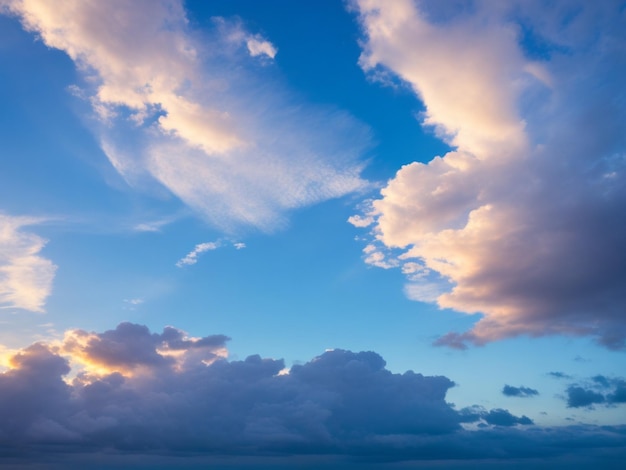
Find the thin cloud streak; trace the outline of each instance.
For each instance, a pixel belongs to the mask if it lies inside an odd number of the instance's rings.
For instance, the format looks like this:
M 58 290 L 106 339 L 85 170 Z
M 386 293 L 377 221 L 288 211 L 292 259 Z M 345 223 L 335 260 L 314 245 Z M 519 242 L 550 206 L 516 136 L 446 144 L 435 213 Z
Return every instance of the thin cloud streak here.
M 350 220 L 356 227 L 371 226 L 371 237 L 365 262 L 390 267 L 395 261 L 408 275 L 407 296 L 465 313 L 483 313 L 483 317 L 469 332 L 446 334 L 435 343 L 460 349 L 518 335 L 589 335 L 610 349 L 625 349 L 626 220 L 622 215 L 626 199 L 626 139 L 622 131 L 626 118 L 624 99 L 624 12 L 615 1 L 593 4 L 586 2 L 509 2 L 497 6 L 492 2 L 474 2 L 472 8 L 451 10 L 439 2 L 361 0 L 354 2 L 364 34 L 360 64 L 366 73 L 398 76 L 423 100 L 426 110 L 421 120 L 454 149 L 425 163 L 415 162 L 401 168 L 363 212 Z M 524 45 L 524 28 L 529 29 L 546 44 L 543 57 L 536 59 Z

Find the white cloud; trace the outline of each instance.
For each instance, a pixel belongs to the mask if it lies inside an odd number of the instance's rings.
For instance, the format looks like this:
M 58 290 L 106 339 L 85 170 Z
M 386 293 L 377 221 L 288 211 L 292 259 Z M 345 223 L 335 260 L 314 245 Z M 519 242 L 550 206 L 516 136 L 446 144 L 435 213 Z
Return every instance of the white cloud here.
M 221 246 L 220 242 L 207 242 L 205 243 L 197 244 L 194 249 L 176 263 L 176 267 L 183 267 L 183 266 L 196 264 L 197 262 L 198 255 L 207 251 L 211 251 L 216 249 Z
M 34 225 L 41 222 L 41 220 L 27 217 L 15 217 L 0 214 L 0 308 L 18 308 L 43 313 L 46 299 L 51 293 L 56 267 L 52 262 L 39 254 L 47 242 L 37 235 L 22 231 L 23 227 Z
M 256 56 L 264 55 L 274 60 L 277 51 L 276 47 L 270 42 L 261 38 L 257 37 L 251 37 L 246 41 L 246 45 L 251 56 L 255 57 Z
M 434 127 L 455 149 L 426 163 L 416 162 L 402 167 L 360 217 L 350 220 L 357 226 L 370 226 L 377 259 L 367 261 L 374 265 L 382 255 L 402 266 L 415 261 L 429 271 L 419 280 L 409 267 L 406 294 L 412 299 L 437 302 L 440 307 L 485 315 L 470 332 L 444 336 L 439 343 L 462 347 L 468 342 L 477 344 L 521 334 L 590 334 L 610 348 L 625 348 L 626 221 L 622 213 L 626 203 L 626 149 L 623 75 L 626 71 L 623 55 L 626 33 L 613 4 L 512 2 L 475 2 L 470 9 L 450 9 L 441 2 L 363 0 L 355 2 L 365 36 L 360 64 L 369 73 L 393 73 L 405 80 L 425 103 L 424 125 Z M 523 25 L 543 43 L 542 58 L 537 62 L 523 45 Z
M 286 211 L 343 195 L 364 187 L 358 160 L 364 147 L 369 145 L 369 131 L 347 115 L 326 109 L 312 109 L 269 82 L 269 76 L 249 54 L 274 57 L 277 49 L 266 39 L 246 31 L 241 23 L 215 18 L 211 32 L 191 30 L 181 0 L 165 0 L 51 2 L 8 0 L 9 11 L 20 17 L 25 28 L 41 36 L 46 45 L 66 52 L 76 64 L 84 79 L 80 94 L 89 98 L 95 113 L 103 120 L 97 130 L 104 151 L 115 168 L 132 185 L 142 189 L 147 181 L 157 181 L 209 222 L 226 231 L 234 232 L 244 225 L 271 231 L 285 223 Z

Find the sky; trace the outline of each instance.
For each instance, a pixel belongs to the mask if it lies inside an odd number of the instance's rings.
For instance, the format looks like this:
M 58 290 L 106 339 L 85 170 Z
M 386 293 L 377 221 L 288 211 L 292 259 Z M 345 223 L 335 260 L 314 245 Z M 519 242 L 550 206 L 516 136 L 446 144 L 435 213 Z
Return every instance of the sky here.
M 626 214 L 626 3 L 622 1 L 322 0 L 317 1 L 191 0 L 0 0 L 0 458 L 3 468 L 328 468 L 619 468 L 626 455 Z

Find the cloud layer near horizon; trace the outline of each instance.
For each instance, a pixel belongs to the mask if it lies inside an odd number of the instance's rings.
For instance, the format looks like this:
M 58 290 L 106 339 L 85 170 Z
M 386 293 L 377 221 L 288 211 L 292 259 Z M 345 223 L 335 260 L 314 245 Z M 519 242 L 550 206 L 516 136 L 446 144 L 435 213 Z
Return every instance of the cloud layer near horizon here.
M 366 261 L 382 267 L 400 266 L 408 278 L 406 293 L 412 299 L 437 303 L 440 307 L 485 315 L 469 332 L 444 335 L 437 343 L 460 348 L 523 334 L 534 336 L 551 334 L 592 335 L 610 349 L 624 349 L 626 336 L 626 218 L 622 209 L 626 206 L 626 94 L 624 86 L 626 35 L 624 25 L 626 12 L 618 2 L 467 2 L 466 8 L 450 8 L 440 2 L 358 0 L 354 2 L 365 36 L 360 63 L 365 71 L 375 76 L 400 77 L 424 103 L 423 121 L 454 149 L 443 156 L 418 155 L 429 163 L 414 162 L 401 168 L 364 212 L 350 220 L 359 227 L 371 225 L 372 241 L 366 249 Z
M 365 186 L 359 175 L 363 165 L 357 161 L 369 140 L 369 131 L 345 113 L 304 105 L 277 86 L 280 81 L 272 65 L 278 49 L 261 35 L 249 33 L 239 21 L 214 18 L 209 32 L 200 33 L 190 26 L 182 1 L 170 0 L 41 2 L 36 0 L 1 0 L 4 11 L 19 17 L 25 29 L 38 35 L 47 46 L 64 51 L 75 63 L 84 83 L 71 87 L 75 94 L 89 100 L 99 120 L 94 126 L 104 151 L 112 164 L 128 183 L 140 189 L 149 189 L 151 180 L 160 183 L 203 218 L 223 230 L 233 231 L 243 226 L 272 231 L 285 222 L 285 211 L 347 194 Z
M 0 374 L 0 445 L 4 458 L 23 463 L 50 454 L 63 455 L 82 454 L 87 448 L 94 458 L 108 453 L 175 455 L 200 452 L 207 455 L 344 455 L 399 459 L 476 459 L 496 457 L 551 457 L 574 452 L 580 439 L 588 438 L 582 449 L 623 444 L 624 430 L 618 427 L 598 429 L 591 427 L 555 430 L 536 428 L 527 416 L 518 417 L 503 409 L 487 410 L 479 406 L 457 410 L 444 399 L 454 383 L 445 376 L 426 376 L 410 371 L 398 375 L 386 369 L 384 360 L 374 352 L 329 351 L 302 365 L 295 365 L 287 372 L 283 361 L 252 356 L 240 361 L 227 361 L 226 337 L 218 334 L 196 339 L 173 327 L 166 327 L 161 334 L 150 332 L 145 326 L 123 322 L 115 329 L 100 333 L 71 329 L 61 341 L 36 343 L 14 354 L 8 359 L 9 369 Z M 483 431 L 464 431 L 461 423 L 478 425 Z

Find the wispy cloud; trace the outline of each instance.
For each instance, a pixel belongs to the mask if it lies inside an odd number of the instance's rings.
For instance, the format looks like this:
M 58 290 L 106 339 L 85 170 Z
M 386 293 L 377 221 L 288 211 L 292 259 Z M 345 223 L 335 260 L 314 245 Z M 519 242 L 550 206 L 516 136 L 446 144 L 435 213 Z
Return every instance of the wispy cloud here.
M 239 242 L 227 242 L 220 240 L 213 242 L 208 242 L 197 244 L 192 251 L 188 253 L 185 257 L 181 258 L 176 264 L 177 267 L 182 267 L 192 265 L 197 263 L 199 255 L 203 253 L 208 251 L 212 251 L 222 247 L 227 244 L 232 245 L 236 250 L 240 250 L 246 247 L 245 243 Z
M 271 60 L 278 50 L 267 38 L 247 31 L 240 21 L 215 18 L 212 31 L 202 32 L 191 29 L 181 0 L 109 2 L 28 2 L 9 0 L 5 2 L 10 12 L 20 17 L 25 28 L 39 35 L 47 46 L 66 52 L 76 64 L 83 78 L 81 95 L 90 101 L 101 122 L 93 126 L 113 167 L 132 185 L 141 188 L 148 181 L 157 181 L 202 217 L 226 232 L 252 226 L 269 232 L 284 224 L 288 210 L 344 195 L 364 187 L 359 159 L 364 148 L 369 145 L 369 130 L 345 113 L 308 106 L 285 91 L 262 58 Z
M 504 385 L 502 392 L 503 395 L 511 397 L 529 397 L 538 395 L 539 393 L 537 390 L 527 387 L 522 386 L 516 387 L 508 385 Z
M 372 226 L 368 263 L 396 259 L 399 267 L 418 262 L 426 276 L 410 278 L 406 291 L 415 300 L 435 301 L 440 307 L 485 315 L 469 332 L 444 336 L 436 343 L 460 348 L 522 334 L 533 336 L 551 334 L 591 335 L 608 348 L 624 349 L 626 336 L 624 283 L 626 279 L 626 220 L 622 215 L 626 200 L 626 109 L 623 105 L 626 33 L 617 3 L 561 2 L 507 2 L 495 8 L 493 2 L 474 2 L 472 8 L 448 8 L 444 2 L 355 0 L 364 35 L 360 63 L 365 72 L 400 77 L 423 101 L 426 109 L 421 119 L 454 149 L 425 163 L 415 162 L 401 168 L 380 194 L 352 223 L 359 227 Z M 540 54 L 528 47 L 524 35 L 529 29 L 543 46 Z
M 176 267 L 181 267 L 197 263 L 198 257 L 201 253 L 208 251 L 214 250 L 220 247 L 220 242 L 207 242 L 205 243 L 197 244 L 194 249 L 176 263 Z
M 39 254 L 46 244 L 46 240 L 32 233 L 26 232 L 22 229 L 42 222 L 42 220 L 28 217 L 17 217 L 0 214 L 0 308 L 18 308 L 43 313 L 46 300 L 52 290 L 52 284 L 57 267 L 49 260 Z

